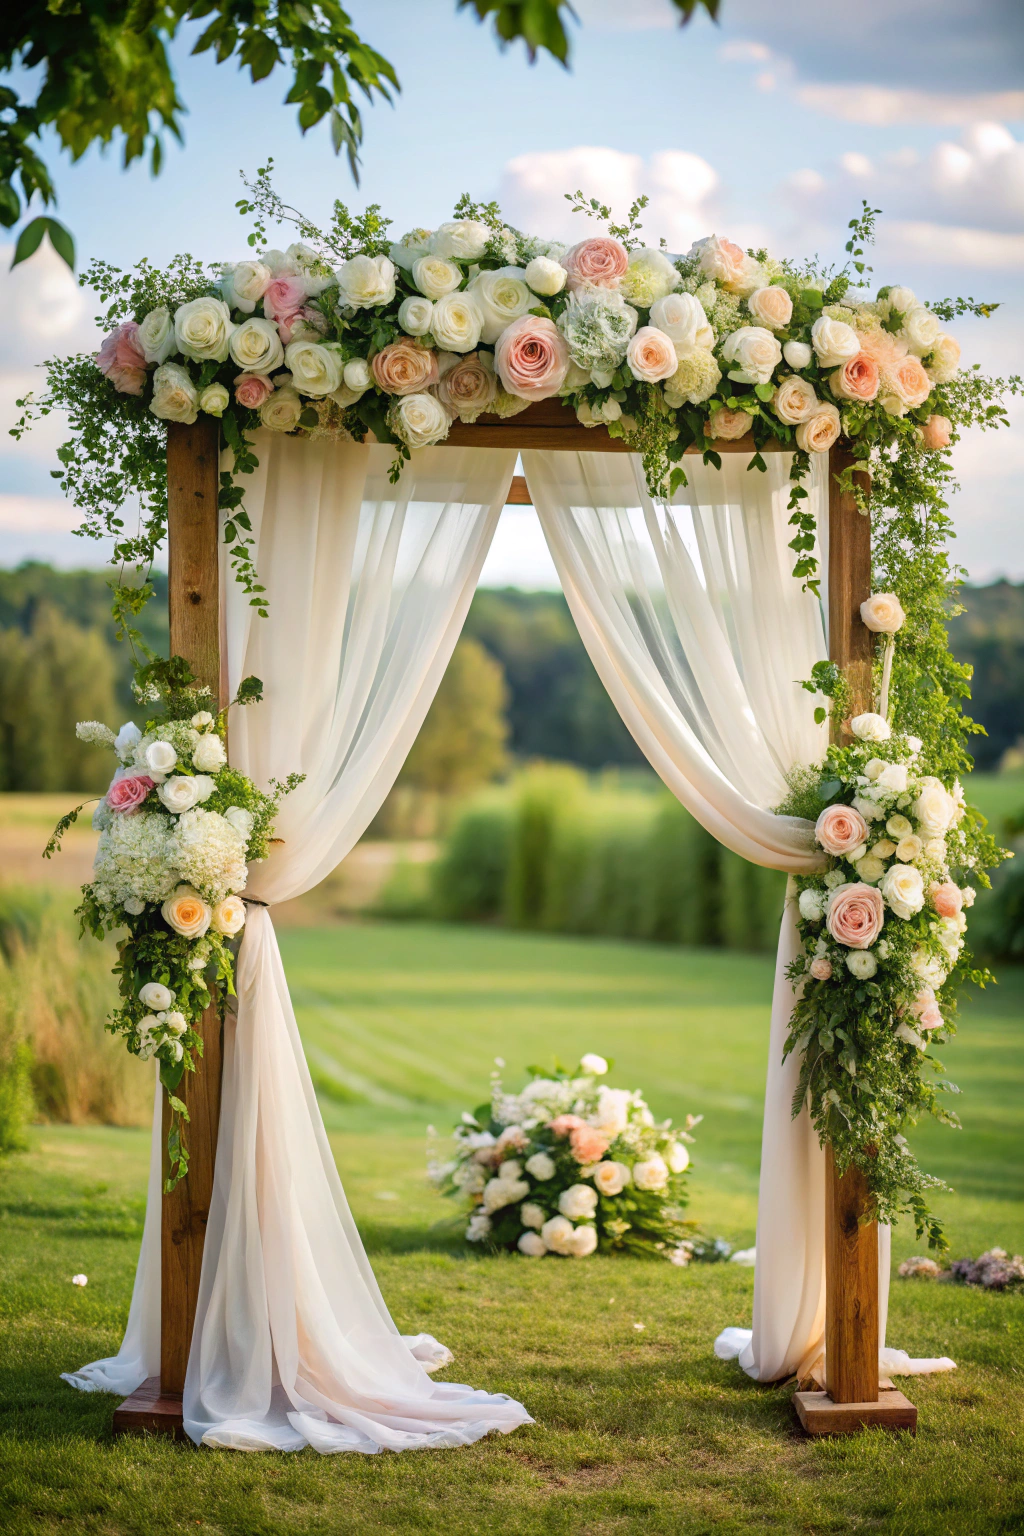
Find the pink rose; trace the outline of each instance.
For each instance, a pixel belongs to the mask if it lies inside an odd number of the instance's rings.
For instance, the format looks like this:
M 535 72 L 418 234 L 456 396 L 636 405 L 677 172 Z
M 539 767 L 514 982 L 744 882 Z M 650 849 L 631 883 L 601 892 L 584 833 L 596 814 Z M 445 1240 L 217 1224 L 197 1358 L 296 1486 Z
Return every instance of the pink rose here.
M 268 376 L 244 373 L 235 378 L 235 400 L 239 405 L 252 410 L 258 410 L 263 403 L 274 392 L 275 386 Z
M 262 296 L 264 312 L 267 319 L 281 323 L 285 319 L 293 319 L 302 307 L 307 296 L 306 280 L 301 276 L 284 275 L 275 278 L 269 283 Z
M 570 1132 L 570 1144 L 573 1155 L 579 1163 L 583 1165 L 600 1161 L 608 1150 L 610 1143 L 608 1137 L 593 1127 L 584 1124 L 576 1127 Z
M 952 881 L 946 881 L 941 883 L 933 883 L 930 888 L 929 893 L 933 907 L 940 917 L 950 919 L 954 918 L 962 911 L 963 897 L 961 889 Z
M 119 326 L 105 338 L 98 353 L 94 357 L 95 364 L 119 392 L 140 396 L 145 385 L 147 364 L 145 356 L 138 341 L 139 325 L 132 320 Z
M 508 393 L 532 401 L 544 400 L 557 394 L 566 377 L 570 360 L 567 342 L 555 325 L 548 319 L 527 314 L 514 321 L 501 333 L 495 351 L 495 366 L 503 386 Z
M 297 311 L 278 318 L 278 330 L 281 340 L 285 345 L 311 331 L 320 336 L 326 335 L 328 327 L 327 319 L 320 311 L 305 306 Z
M 950 442 L 951 424 L 948 418 L 937 414 L 931 414 L 921 429 L 923 446 L 926 450 L 935 451 L 948 447 Z
M 705 432 L 705 438 L 728 441 L 740 439 L 751 430 L 751 416 L 743 410 L 734 410 L 723 406 L 715 409 L 711 414 Z
M 868 828 L 864 819 L 855 808 L 844 805 L 831 805 L 820 814 L 815 827 L 815 838 L 827 853 L 835 857 L 843 857 L 864 843 L 868 835 Z
M 571 248 L 561 260 L 567 274 L 567 285 L 571 292 L 586 286 L 617 289 L 620 280 L 628 270 L 628 254 L 621 242 L 609 237 L 594 237 L 584 240 Z
M 584 1121 L 578 1116 L 570 1114 L 563 1114 L 558 1116 L 550 1123 L 549 1127 L 556 1136 L 568 1136 L 572 1131 L 585 1125 Z
M 875 360 L 862 350 L 831 375 L 829 383 L 833 394 L 842 399 L 869 402 L 876 398 L 880 385 L 879 369 Z
M 411 339 L 402 339 L 386 346 L 373 356 L 371 367 L 376 383 L 384 392 L 395 395 L 420 393 L 438 382 L 439 372 L 436 352 Z
M 937 1002 L 933 999 L 918 1012 L 917 1019 L 917 1026 L 919 1030 L 929 1031 L 941 1027 L 944 1021 Z
M 437 389 L 438 397 L 445 406 L 465 421 L 472 422 L 493 403 L 497 388 L 497 381 L 487 354 L 472 352 L 460 358 L 442 374 Z
M 833 968 L 830 959 L 826 956 L 815 956 L 810 965 L 809 970 L 813 979 L 820 981 L 826 981 L 832 978 Z
M 900 360 L 892 375 L 895 392 L 908 408 L 915 409 L 924 404 L 932 388 L 932 384 L 920 360 L 913 356 L 907 356 Z
M 679 363 L 673 343 L 666 333 L 653 326 L 644 326 L 639 329 L 628 343 L 626 359 L 632 373 L 638 380 L 653 383 L 669 378 L 675 373 Z
M 826 920 L 829 932 L 837 942 L 854 949 L 868 949 L 882 931 L 884 920 L 884 903 L 880 890 L 860 882 L 851 882 L 837 887 L 830 898 Z
M 149 793 L 155 786 L 155 780 L 145 775 L 134 775 L 115 780 L 109 787 L 106 797 L 107 805 L 111 811 L 123 814 L 129 814 L 139 809 Z

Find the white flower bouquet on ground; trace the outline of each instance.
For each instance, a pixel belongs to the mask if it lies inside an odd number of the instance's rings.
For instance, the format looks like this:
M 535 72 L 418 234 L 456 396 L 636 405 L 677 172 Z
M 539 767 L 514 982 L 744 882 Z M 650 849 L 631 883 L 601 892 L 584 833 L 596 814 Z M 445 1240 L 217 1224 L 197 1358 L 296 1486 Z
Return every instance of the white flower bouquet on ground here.
M 469 1217 L 465 1235 L 468 1242 L 511 1249 L 537 1259 L 548 1255 L 583 1258 L 595 1253 L 621 1251 L 686 1261 L 694 1226 L 684 1218 L 690 1133 L 700 1118 L 688 1117 L 685 1129 L 674 1129 L 668 1120 L 657 1124 L 641 1092 L 606 1085 L 607 1061 L 588 1053 L 574 1072 L 531 1070 L 531 1080 L 519 1094 L 508 1093 L 495 1072 L 490 1102 L 464 1115 L 454 1134 L 456 1156 L 447 1162 L 432 1161 L 431 1176 L 444 1194 L 468 1203 Z

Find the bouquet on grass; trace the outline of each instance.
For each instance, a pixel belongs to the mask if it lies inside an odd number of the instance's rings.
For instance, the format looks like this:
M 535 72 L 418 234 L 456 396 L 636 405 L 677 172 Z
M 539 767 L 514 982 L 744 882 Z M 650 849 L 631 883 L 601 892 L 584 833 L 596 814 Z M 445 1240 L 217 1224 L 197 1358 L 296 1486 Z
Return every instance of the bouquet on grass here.
M 689 1132 L 699 1119 L 688 1116 L 686 1130 L 673 1130 L 669 1120 L 657 1124 L 640 1091 L 609 1087 L 601 1081 L 610 1068 L 602 1057 L 588 1053 L 573 1074 L 560 1069 L 551 1074 L 530 1067 L 531 1080 L 519 1094 L 507 1093 L 495 1072 L 490 1102 L 463 1116 L 455 1134 L 455 1159 L 432 1165 L 431 1175 L 444 1194 L 468 1202 L 467 1240 L 540 1258 L 550 1254 L 583 1258 L 600 1249 L 688 1260 L 687 1237 L 693 1225 L 684 1219 Z
M 234 992 L 234 954 L 230 942 L 245 925 L 245 907 L 239 893 L 247 886 L 247 863 L 265 859 L 280 799 L 302 780 L 295 774 L 265 792 L 228 763 L 224 741 L 226 709 L 215 714 L 208 708 L 210 689 L 196 683 L 187 662 L 178 657 L 144 666 L 137 675 L 136 697 L 153 710 L 141 728 L 129 721 L 116 734 L 102 722 L 79 722 L 76 734 L 84 741 L 111 746 L 119 764 L 93 816 L 93 825 L 100 833 L 92 882 L 84 887 L 79 913 L 82 929 L 99 938 L 116 927 L 127 931 L 118 944 L 120 1003 L 108 1025 L 141 1060 L 156 1057 L 171 1109 L 168 1191 L 188 1172 L 188 1153 L 181 1126 L 189 1114 L 177 1091 L 185 1072 L 194 1072 L 204 1044 L 197 1027 L 206 1008 Z M 242 705 L 258 702 L 263 693 L 259 679 L 247 678 L 233 702 Z M 60 821 L 44 856 L 51 857 L 81 806 Z

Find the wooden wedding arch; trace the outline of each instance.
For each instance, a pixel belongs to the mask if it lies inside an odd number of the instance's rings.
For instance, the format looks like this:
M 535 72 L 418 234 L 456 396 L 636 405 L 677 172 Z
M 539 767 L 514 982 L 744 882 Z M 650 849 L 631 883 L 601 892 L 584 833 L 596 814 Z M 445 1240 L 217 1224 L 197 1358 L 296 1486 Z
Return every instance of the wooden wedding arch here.
M 916 1429 L 916 1410 L 899 1391 L 879 1389 L 878 1224 L 862 1220 L 868 1204 L 867 1182 L 855 1168 L 838 1177 L 829 1147 L 826 1151 L 826 1392 L 797 1392 L 796 1408 L 809 1433 L 849 1432 L 870 1424 Z M 221 1093 L 222 1027 L 215 1007 L 203 1019 L 204 1058 L 201 1072 L 186 1075 L 179 1090 L 189 1109 L 190 1172 L 161 1203 L 161 1376 L 150 1379 L 114 1412 L 114 1429 L 123 1433 L 164 1433 L 182 1437 L 182 1396 L 197 1303 L 205 1231 L 212 1193 Z M 170 650 L 188 659 L 197 677 L 227 703 L 226 661 L 219 593 L 219 426 L 215 419 L 202 415 L 192 426 L 169 424 L 167 462 Z M 860 605 L 871 593 L 870 519 L 858 511 L 854 498 L 839 488 L 836 477 L 854 461 L 848 447 L 838 444 L 829 453 L 828 589 L 830 657 L 843 668 L 851 687 L 851 714 L 871 709 L 873 637 L 860 619 Z M 473 424 L 454 423 L 445 443 L 456 446 L 627 452 L 630 446 L 599 428 L 582 428 L 570 407 L 551 401 L 532 405 L 511 420 L 483 417 Z M 753 439 L 715 443 L 716 452 L 754 454 Z M 529 503 L 524 480 L 513 480 L 510 502 Z M 780 442 L 761 451 L 786 450 Z

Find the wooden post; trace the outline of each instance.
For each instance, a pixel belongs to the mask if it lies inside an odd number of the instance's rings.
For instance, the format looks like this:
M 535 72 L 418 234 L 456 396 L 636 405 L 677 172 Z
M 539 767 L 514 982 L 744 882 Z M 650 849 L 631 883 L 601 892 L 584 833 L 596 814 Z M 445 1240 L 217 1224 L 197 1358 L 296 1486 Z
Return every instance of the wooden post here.
M 211 1200 L 220 1108 L 222 1049 L 222 1028 L 216 1007 L 209 1008 L 202 1019 L 203 1056 L 196 1073 L 184 1075 L 178 1091 L 191 1116 L 185 1131 L 190 1154 L 189 1172 L 172 1193 L 161 1198 L 161 1349 L 160 1378 L 151 1378 L 114 1413 L 116 1432 L 182 1434 L 182 1396 L 197 1302 L 205 1232 Z M 211 687 L 215 708 L 227 702 L 219 594 L 218 460 L 220 427 L 214 418 L 202 416 L 191 426 L 171 424 L 168 429 L 168 528 L 170 653 L 188 659 L 198 679 Z M 164 1141 L 169 1127 L 169 1110 L 164 1100 Z
M 811 1433 L 850 1433 L 870 1424 L 916 1429 L 916 1410 L 899 1391 L 879 1391 L 878 1223 L 861 1221 L 869 1202 L 867 1180 L 856 1167 L 838 1176 L 831 1147 L 827 1147 L 825 1179 L 826 1347 L 826 1392 L 797 1392 L 796 1407 L 804 1427 Z M 841 666 L 850 686 L 850 716 L 872 710 L 873 635 L 860 619 L 860 605 L 871 593 L 870 518 L 858 510 L 854 495 L 840 489 L 835 478 L 855 461 L 848 448 L 832 449 L 829 468 L 829 548 L 828 591 L 830 658 Z

